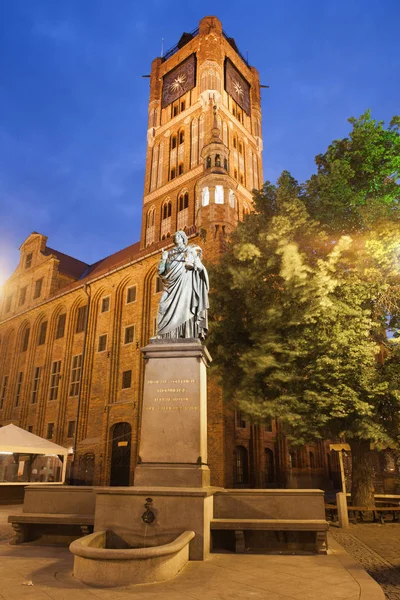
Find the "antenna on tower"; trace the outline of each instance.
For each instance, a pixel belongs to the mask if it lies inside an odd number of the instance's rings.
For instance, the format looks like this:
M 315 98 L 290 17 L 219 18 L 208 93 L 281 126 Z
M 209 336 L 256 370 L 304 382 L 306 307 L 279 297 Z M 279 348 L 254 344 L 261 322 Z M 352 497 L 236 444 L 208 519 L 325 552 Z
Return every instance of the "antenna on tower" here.
M 162 38 L 161 43 L 161 57 L 163 57 L 164 53 L 164 38 Z

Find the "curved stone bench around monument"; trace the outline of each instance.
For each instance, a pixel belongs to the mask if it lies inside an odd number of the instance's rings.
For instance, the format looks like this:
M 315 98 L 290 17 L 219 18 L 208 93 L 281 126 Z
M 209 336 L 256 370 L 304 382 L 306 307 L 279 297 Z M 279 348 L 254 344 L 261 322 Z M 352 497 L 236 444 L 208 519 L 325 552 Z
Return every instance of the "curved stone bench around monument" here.
M 130 547 L 118 536 L 111 531 L 97 531 L 71 543 L 69 548 L 74 556 L 74 576 L 85 584 L 101 587 L 109 587 L 133 584 L 158 582 L 172 578 L 185 566 L 189 558 L 189 543 L 195 536 L 194 531 L 186 531 L 180 535 L 173 541 L 167 544 L 153 547 L 135 548 Z

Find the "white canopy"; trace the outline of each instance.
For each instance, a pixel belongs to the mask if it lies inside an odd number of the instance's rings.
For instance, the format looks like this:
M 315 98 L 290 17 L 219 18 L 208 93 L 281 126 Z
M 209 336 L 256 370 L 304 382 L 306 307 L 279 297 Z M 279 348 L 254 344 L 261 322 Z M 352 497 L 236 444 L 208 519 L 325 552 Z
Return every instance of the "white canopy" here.
M 7 452 L 31 454 L 50 454 L 67 456 L 68 452 L 67 448 L 63 447 L 24 430 L 12 424 L 10 424 L 0 428 L 0 452 Z

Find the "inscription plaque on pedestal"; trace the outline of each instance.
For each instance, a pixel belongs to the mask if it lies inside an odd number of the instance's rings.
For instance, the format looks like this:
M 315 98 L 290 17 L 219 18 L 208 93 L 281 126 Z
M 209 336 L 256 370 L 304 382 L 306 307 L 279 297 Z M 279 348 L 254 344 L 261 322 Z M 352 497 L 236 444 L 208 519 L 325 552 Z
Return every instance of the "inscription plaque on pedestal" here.
M 142 411 L 139 459 L 135 476 L 135 485 L 184 486 L 188 487 L 209 485 L 209 470 L 207 464 L 207 407 L 206 368 L 211 359 L 206 348 L 197 340 L 155 341 L 142 349 L 146 361 Z

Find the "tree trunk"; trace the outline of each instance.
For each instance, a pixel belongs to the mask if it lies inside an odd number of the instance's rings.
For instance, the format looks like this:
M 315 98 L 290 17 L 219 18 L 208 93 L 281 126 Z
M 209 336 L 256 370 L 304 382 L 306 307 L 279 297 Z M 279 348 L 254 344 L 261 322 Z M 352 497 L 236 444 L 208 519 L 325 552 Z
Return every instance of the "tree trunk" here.
M 361 440 L 349 440 L 352 457 L 352 488 L 351 497 L 353 506 L 375 507 L 374 494 L 374 471 L 369 441 Z

